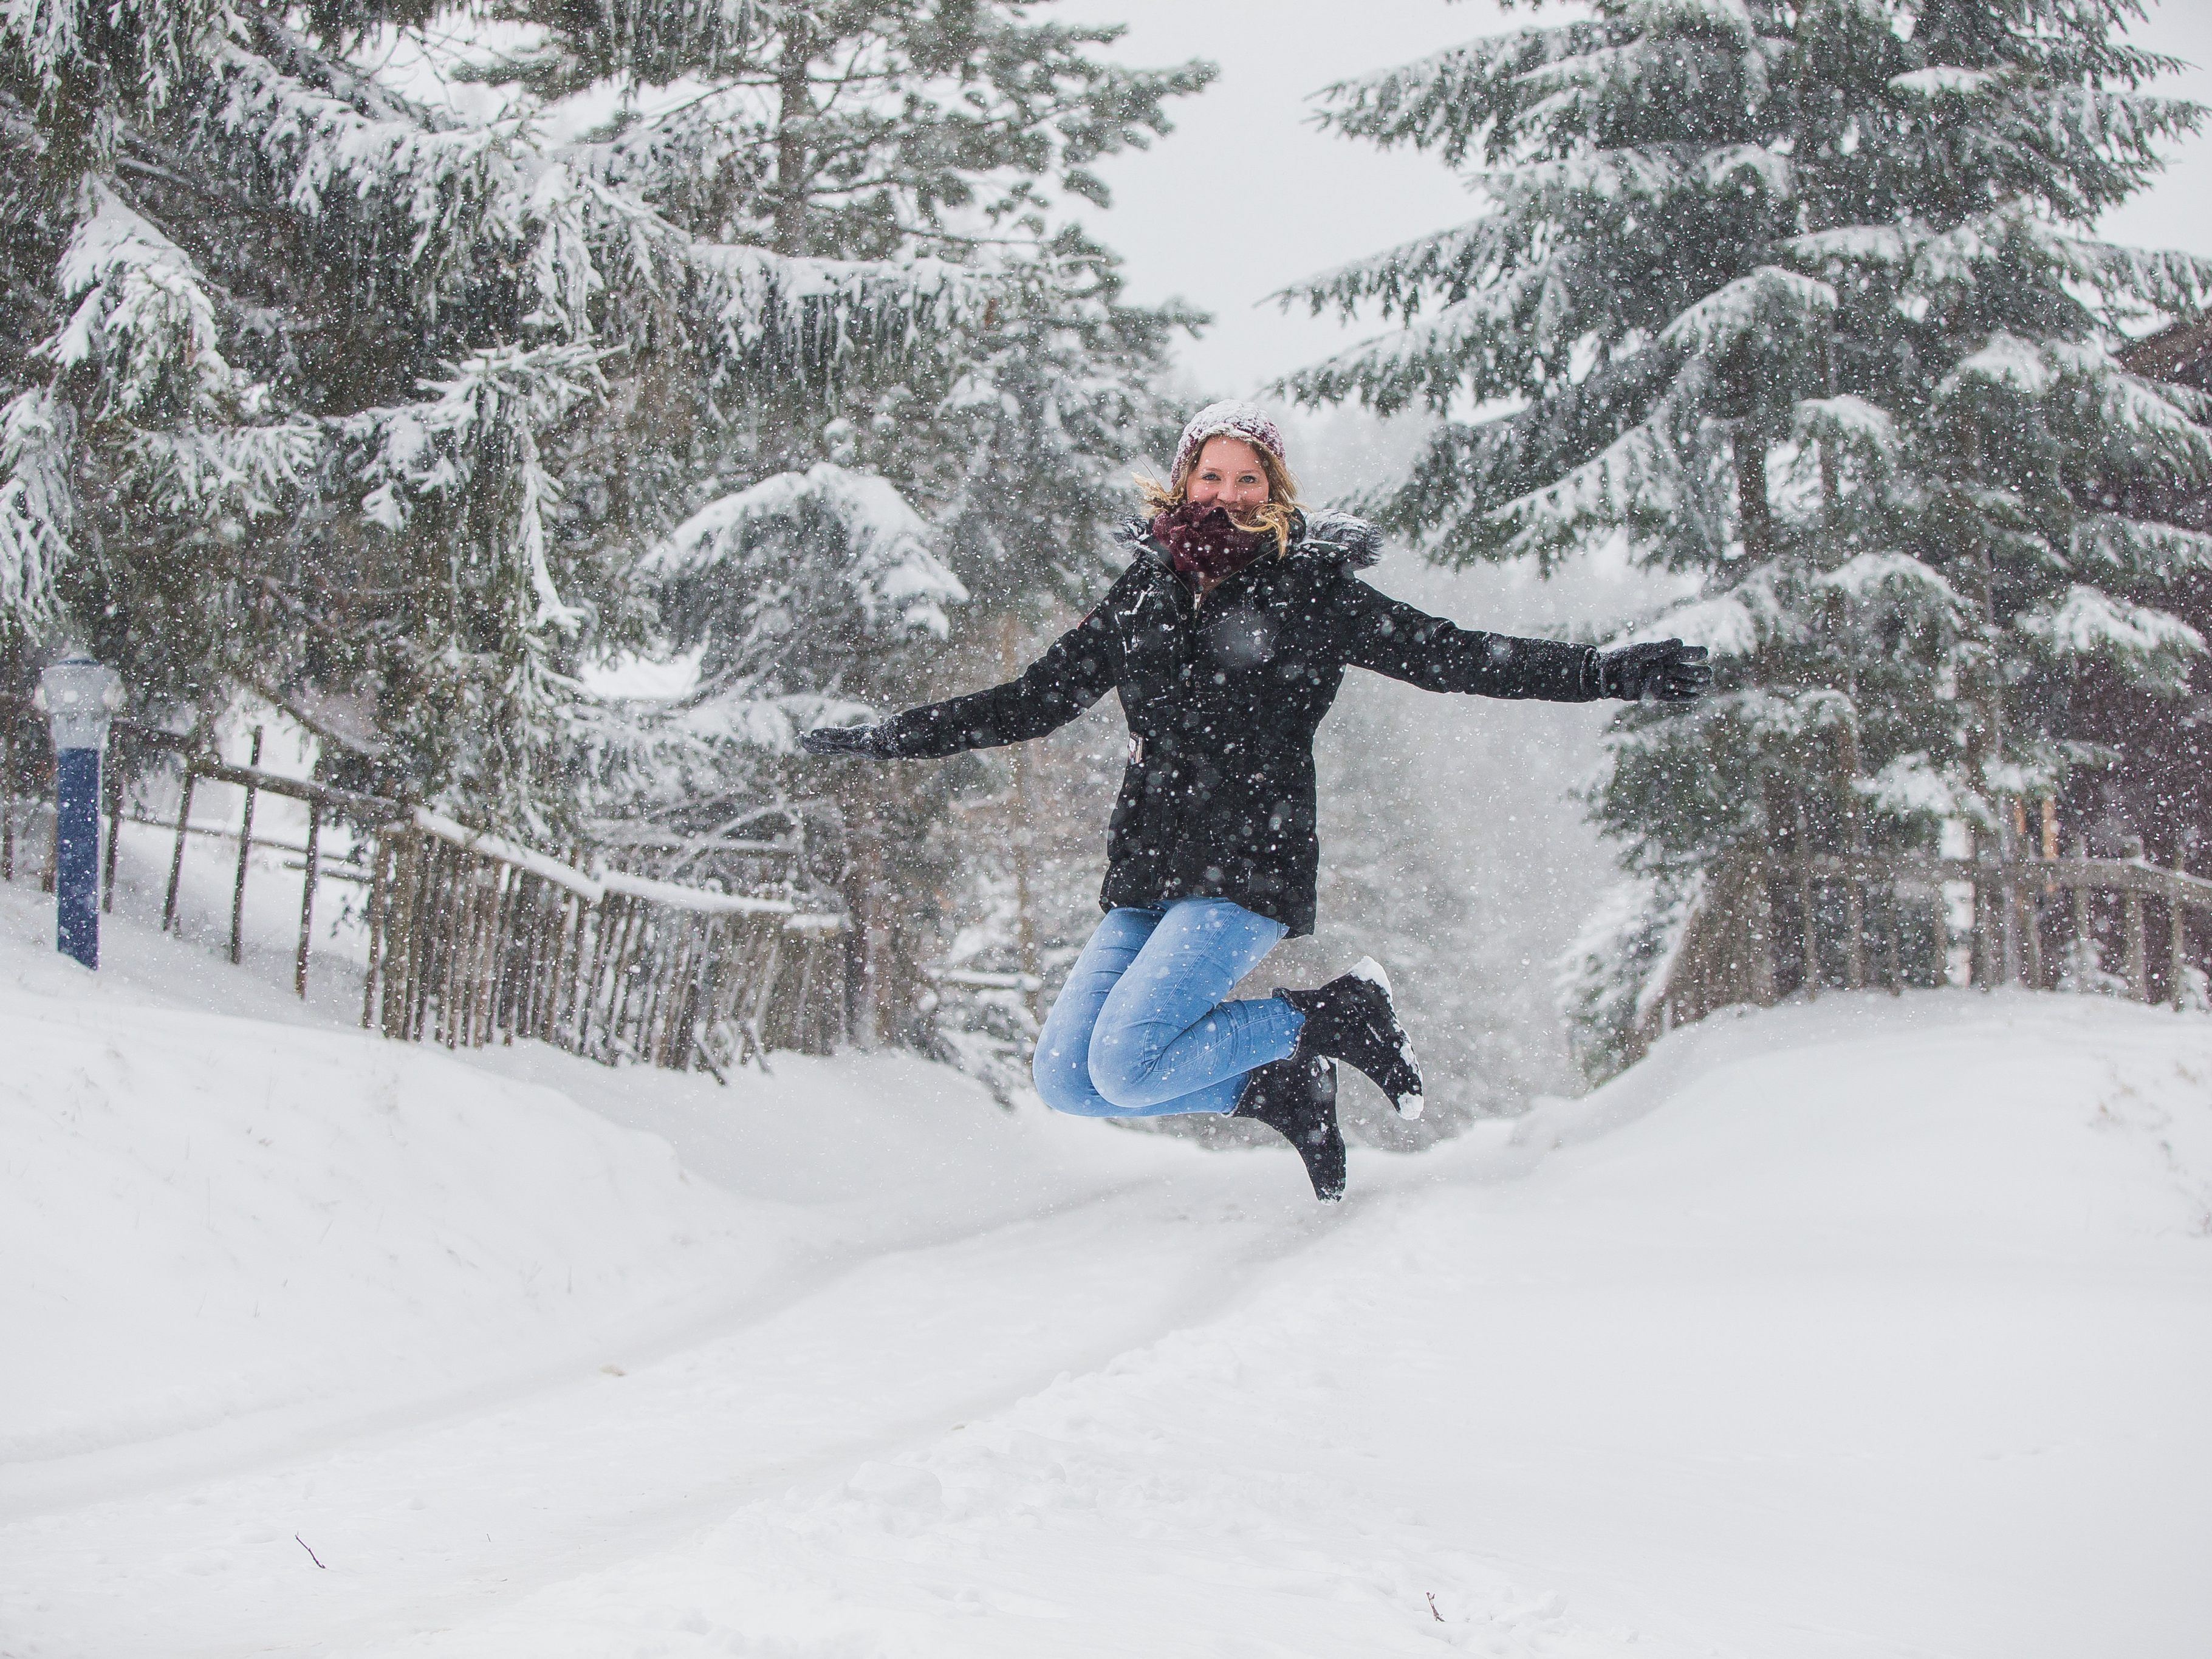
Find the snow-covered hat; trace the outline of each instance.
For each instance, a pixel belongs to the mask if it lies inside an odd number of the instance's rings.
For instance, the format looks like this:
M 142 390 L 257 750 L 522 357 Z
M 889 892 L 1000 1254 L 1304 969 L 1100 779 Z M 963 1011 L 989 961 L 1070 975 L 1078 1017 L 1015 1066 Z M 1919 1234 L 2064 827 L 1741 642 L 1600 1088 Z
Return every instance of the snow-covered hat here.
M 1231 436 L 1268 451 L 1279 462 L 1286 462 L 1285 447 L 1279 427 L 1258 404 L 1245 400 L 1226 399 L 1208 405 L 1194 416 L 1181 435 L 1170 474 L 1170 487 L 1181 485 L 1206 440 L 1221 435 Z

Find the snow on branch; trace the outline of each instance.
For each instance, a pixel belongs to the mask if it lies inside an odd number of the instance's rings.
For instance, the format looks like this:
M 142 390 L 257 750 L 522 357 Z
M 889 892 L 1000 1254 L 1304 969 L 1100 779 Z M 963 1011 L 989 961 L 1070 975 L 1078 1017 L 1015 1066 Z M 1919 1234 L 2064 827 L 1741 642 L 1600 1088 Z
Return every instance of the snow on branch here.
M 1332 269 L 1270 296 L 1286 309 L 1297 300 L 1305 299 L 1313 315 L 1334 307 L 1349 318 L 1370 301 L 1379 305 L 1382 316 L 1413 315 L 1420 309 L 1425 295 L 1432 289 L 1455 294 L 1476 288 L 1527 253 L 1528 228 L 1495 214 L 1435 234 L 1421 237 Z
M 1458 165 L 1475 140 L 1516 112 L 1532 93 L 1516 85 L 1519 77 L 1550 64 L 1582 56 L 1606 46 L 1614 32 L 1598 21 L 1576 21 L 1562 27 L 1524 28 L 1440 52 L 1398 68 L 1341 81 L 1322 89 L 1322 124 L 1347 136 L 1367 137 L 1384 146 L 1407 143 L 1417 149 L 1437 148 L 1449 165 Z
M 932 258 L 915 258 L 896 264 L 780 256 L 745 245 L 693 244 L 684 256 L 696 287 L 690 301 L 726 365 L 755 361 L 765 347 L 802 369 L 910 346 L 927 332 L 957 325 L 981 308 L 1001 284 L 988 275 Z
M 1990 72 L 1952 66 L 1938 65 L 1892 76 L 1887 83 L 1892 90 L 1910 96 L 1926 99 L 1972 96 L 1987 90 L 1998 83 L 1999 76 Z
M 844 581 L 870 630 L 945 636 L 950 628 L 943 606 L 966 602 L 967 590 L 931 549 L 929 527 L 886 479 L 823 461 L 804 472 L 783 472 L 711 504 L 684 522 L 641 562 L 641 574 L 664 580 L 698 575 L 711 569 L 744 570 L 765 535 L 805 533 L 811 520 L 825 520 L 845 550 Z
M 1516 215 L 1570 217 L 1571 210 L 1593 203 L 1662 208 L 1680 198 L 1693 177 L 1681 159 L 1667 148 L 1653 145 L 1573 154 L 1566 157 L 1495 169 L 1483 175 L 1486 191 Z
M 82 94 L 88 62 L 95 64 L 106 85 L 157 107 L 165 103 L 211 40 L 236 21 L 228 5 L 216 0 L 13 0 L 0 8 L 0 51 L 17 58 L 37 88 L 40 101 Z
M 54 604 L 53 580 L 69 557 L 76 502 L 70 476 L 75 433 L 74 409 L 46 387 L 34 387 L 16 396 L 0 410 L 0 611 L 35 625 L 52 617 Z
M 1674 450 L 1652 423 L 1646 422 L 1625 431 L 1595 456 L 1571 468 L 1550 484 L 1522 495 L 1496 509 L 1493 517 L 1515 527 L 1506 545 L 1511 557 L 1538 554 L 1541 546 L 1594 521 L 1610 526 L 1626 515 L 1632 506 L 1659 512 L 1682 495 Z
M 1819 574 L 1814 585 L 1862 604 L 1877 599 L 1935 611 L 1957 627 L 1971 614 L 1971 606 L 1939 570 L 1907 555 L 1891 551 L 1857 554 L 1834 569 Z
M 1895 421 L 1885 409 L 1855 395 L 1844 394 L 1833 397 L 1801 399 L 1792 408 L 1792 438 L 1801 447 L 1824 442 L 1873 461 L 1887 464 L 1899 455 L 1899 435 Z
M 1780 252 L 1805 262 L 1838 268 L 1857 264 L 1891 266 L 1901 264 L 1908 258 L 1914 241 L 1905 227 L 1893 225 L 1851 225 L 1799 235 L 1780 243 Z
M 1747 191 L 1753 187 L 1779 201 L 1790 196 L 1795 180 L 1794 167 L 1789 156 L 1771 145 L 1741 143 L 1723 146 L 1699 155 L 1692 174 L 1708 191 L 1727 190 Z
M 1626 1062 L 1630 1034 L 1663 989 L 1707 884 L 1703 871 L 1657 877 L 1634 874 L 1607 889 L 1554 968 L 1555 1006 L 1567 1020 L 1583 1062 L 1616 1068 Z
M 2185 685 L 2191 660 L 2204 651 L 2204 641 L 2197 630 L 2168 612 L 2122 599 L 2085 586 L 2075 585 L 2058 600 L 2021 618 L 2021 632 L 2041 641 L 2055 656 L 2103 659 L 2118 666 L 2140 684 L 2177 692 Z
M 149 501 L 158 512 L 175 515 L 229 512 L 252 520 L 278 511 L 283 497 L 302 483 L 327 446 L 328 430 L 319 422 L 295 421 L 260 426 L 222 427 L 203 426 L 133 431 L 125 445 Z
M 283 72 L 257 55 L 233 46 L 218 57 L 220 94 L 210 118 L 234 143 L 275 161 L 286 206 L 332 232 L 341 257 L 374 262 L 381 282 L 402 272 L 406 305 L 436 319 L 482 279 L 484 254 L 498 251 L 520 266 L 526 285 L 525 325 L 574 342 L 601 333 L 592 314 L 593 299 L 621 280 L 678 303 L 718 381 L 768 356 L 812 375 L 864 355 L 908 349 L 925 333 L 956 325 L 997 288 L 986 276 L 938 261 L 867 262 L 786 258 L 758 247 L 701 241 L 680 229 L 622 184 L 592 172 L 589 154 L 549 143 L 526 119 L 446 127 L 404 109 L 373 114 Z M 660 320 L 641 308 L 617 319 L 642 336 Z M 381 258 L 388 242 L 404 246 L 404 259 Z
M 1947 820 L 1979 817 L 1945 768 L 1938 766 L 1926 752 L 1913 752 L 1893 758 L 1871 777 L 1853 780 L 1851 788 L 1878 811 L 1899 821 L 1930 826 Z
M 512 476 L 514 501 L 503 545 L 490 551 L 512 560 L 538 601 L 537 624 L 573 629 L 580 617 L 562 599 L 550 568 L 547 520 L 561 497 L 560 485 L 542 464 L 540 436 L 605 387 L 599 367 L 606 353 L 584 344 L 558 343 L 537 348 L 499 347 L 472 354 L 453 365 L 447 377 L 424 386 L 432 396 L 422 403 L 366 411 L 341 423 L 341 430 L 366 451 L 356 474 L 367 490 L 360 507 L 369 520 L 395 532 L 405 529 L 421 504 L 434 499 L 458 502 L 488 474 L 494 482 Z
M 2001 386 L 2033 398 L 2048 391 L 2057 380 L 2057 370 L 2041 347 L 2015 335 L 2002 331 L 1991 335 L 1982 348 L 1961 359 L 1937 387 L 1937 397 L 1948 398 L 1971 381 Z
M 2100 569 L 2157 581 L 2172 580 L 2182 575 L 2212 569 L 2212 535 L 2169 524 L 2130 519 L 2111 514 L 2082 514 L 2072 526 L 2069 553 L 2070 564 L 2083 570 Z
M 198 270 L 180 249 L 96 179 L 87 180 L 85 211 L 58 264 L 58 283 L 64 302 L 74 308 L 52 338 L 40 345 L 39 353 L 64 374 L 89 368 L 102 378 L 106 411 L 128 416 L 167 397 L 189 406 L 207 406 L 226 400 L 240 388 L 219 349 L 215 309 Z
M 471 258 L 484 246 L 519 247 L 526 242 L 530 184 L 520 152 L 525 133 L 519 121 L 444 128 L 404 113 L 371 116 L 350 102 L 282 72 L 266 59 L 233 43 L 216 54 L 213 66 L 216 86 L 203 121 L 273 169 L 285 204 L 311 222 L 343 216 L 361 225 L 365 243 L 352 257 L 374 258 L 386 235 L 405 239 L 404 275 L 410 307 L 434 317 L 455 285 L 468 276 Z M 389 281 L 394 262 L 376 260 L 376 267 Z
M 1784 330 L 1810 328 L 1834 312 L 1838 301 L 1836 291 L 1829 283 L 1772 265 L 1765 265 L 1722 288 L 1680 313 L 1660 335 L 1661 341 L 1677 349 L 1711 356 L 1723 355 L 1747 336 L 1765 342 Z
M 1485 386 L 1512 379 L 1505 368 L 1535 354 L 1564 362 L 1573 342 L 1557 338 L 1544 325 L 1573 314 L 1564 296 L 1549 292 L 1559 274 L 1548 266 L 1516 276 L 1400 329 L 1388 331 L 1297 373 L 1288 383 L 1304 402 L 1330 402 L 1352 393 L 1386 416 L 1419 399 L 1440 411 L 1473 382 Z

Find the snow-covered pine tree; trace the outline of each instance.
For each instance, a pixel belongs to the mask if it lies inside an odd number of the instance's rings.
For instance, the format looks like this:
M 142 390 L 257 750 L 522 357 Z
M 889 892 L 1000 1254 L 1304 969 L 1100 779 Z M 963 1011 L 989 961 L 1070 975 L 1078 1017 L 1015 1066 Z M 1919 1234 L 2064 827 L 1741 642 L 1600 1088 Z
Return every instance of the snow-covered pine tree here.
M 948 356 L 905 360 L 841 383 L 830 428 L 808 400 L 757 399 L 732 414 L 733 434 L 693 451 L 687 501 L 696 525 L 774 495 L 793 508 L 886 481 L 934 526 L 933 542 L 969 587 L 949 652 L 935 632 L 793 592 L 769 601 L 785 629 L 766 669 L 714 667 L 660 739 L 714 739 L 687 769 L 647 769 L 635 808 L 695 830 L 823 788 L 822 769 L 793 768 L 791 709 L 896 706 L 939 688 L 936 676 L 1000 663 L 1011 626 L 1024 646 L 1056 605 L 1088 595 L 1101 580 L 1115 466 L 1153 446 L 1164 419 L 1151 390 L 1164 376 L 1167 334 L 1189 319 L 1122 302 L 1114 256 L 1053 219 L 1052 191 L 1102 199 L 1091 162 L 1167 129 L 1166 101 L 1204 86 L 1210 67 L 1124 71 L 1098 55 L 1120 30 L 1036 21 L 1033 4 L 906 0 L 877 6 L 794 5 L 761 9 L 746 40 L 671 46 L 658 66 L 670 89 L 631 100 L 594 137 L 597 175 L 635 191 L 695 234 L 756 239 L 797 258 L 934 258 L 993 277 L 993 296 Z M 847 896 L 862 927 L 863 995 L 900 1031 L 951 892 L 988 882 L 1024 850 L 1013 838 L 937 836 L 953 781 L 983 789 L 989 766 L 837 771 L 830 815 L 817 830 L 848 848 Z M 729 627 L 756 606 L 737 541 L 724 538 L 653 567 L 683 574 L 662 596 L 672 643 Z M 519 76 L 549 96 L 602 78 L 594 40 L 574 31 L 480 68 L 487 78 Z M 807 529 L 779 508 L 777 537 L 798 536 L 844 574 L 823 580 L 849 592 L 871 556 L 846 515 L 806 507 Z
M 605 167 L 572 109 L 522 97 L 468 106 L 434 93 L 442 43 L 466 33 L 468 10 L 411 1 L 307 9 L 200 0 L 53 1 L 0 18 L 0 138 L 7 160 L 0 252 L 10 325 L 0 364 L 0 608 L 13 629 L 84 634 L 155 707 L 202 711 L 251 686 L 325 732 L 363 780 L 425 792 L 468 815 L 541 831 L 568 813 L 581 660 L 641 625 L 624 580 L 641 538 L 671 522 L 667 491 L 700 428 L 768 398 L 823 413 L 837 384 L 866 362 L 941 343 L 982 289 L 940 260 L 805 260 L 673 220 Z M 756 10 L 708 3 L 673 8 L 509 6 L 502 15 L 532 38 L 593 37 L 603 76 L 620 85 L 651 84 L 670 50 L 738 52 Z
M 1645 941 L 1617 970 L 1632 981 L 1660 961 L 1692 884 L 1757 848 L 1933 847 L 1946 819 L 2001 841 L 2021 798 L 2045 792 L 2073 757 L 2052 737 L 2070 675 L 2092 658 L 2120 664 L 2141 683 L 2168 683 L 2202 642 L 2157 605 L 2164 584 L 2212 556 L 2212 542 L 2130 513 L 2131 482 L 2204 477 L 2212 459 L 2188 394 L 2131 377 L 2110 356 L 2123 328 L 2201 307 L 2212 295 L 2212 261 L 2106 246 L 2087 228 L 2156 170 L 2160 143 L 2197 125 L 2197 108 L 2139 90 L 2165 64 L 2122 39 L 2134 1 L 1600 0 L 1589 19 L 1516 32 L 1330 90 L 1326 121 L 1346 135 L 1431 150 L 1468 171 L 1485 211 L 1471 222 L 1316 279 L 1296 292 L 1318 308 L 1380 312 L 1404 326 L 1293 380 L 1300 398 L 1454 412 L 1407 481 L 1370 505 L 1443 562 L 1529 557 L 1548 567 L 1614 537 L 1642 561 L 1695 575 L 1701 591 L 1644 631 L 1689 636 L 1714 649 L 1721 692 L 1691 711 L 1626 710 L 1589 803 L 1644 888 L 1647 918 L 1613 917 L 1613 933 Z M 1572 999 L 1602 1026 L 1638 1000 L 1581 976 Z M 1609 1024 L 1585 1044 L 1601 1066 L 1623 1052 Z M 1831 939 L 1868 924 L 1854 902 Z

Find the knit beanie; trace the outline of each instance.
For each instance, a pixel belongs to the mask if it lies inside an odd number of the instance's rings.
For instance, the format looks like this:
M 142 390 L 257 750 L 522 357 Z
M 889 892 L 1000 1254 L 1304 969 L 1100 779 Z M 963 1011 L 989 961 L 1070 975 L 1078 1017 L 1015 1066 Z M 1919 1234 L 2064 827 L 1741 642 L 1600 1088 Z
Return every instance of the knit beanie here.
M 1170 477 L 1170 489 L 1182 485 L 1206 441 L 1215 436 L 1228 435 L 1267 451 L 1279 462 L 1286 463 L 1285 443 L 1279 428 L 1260 406 L 1247 400 L 1227 399 L 1207 405 L 1191 418 L 1181 435 Z

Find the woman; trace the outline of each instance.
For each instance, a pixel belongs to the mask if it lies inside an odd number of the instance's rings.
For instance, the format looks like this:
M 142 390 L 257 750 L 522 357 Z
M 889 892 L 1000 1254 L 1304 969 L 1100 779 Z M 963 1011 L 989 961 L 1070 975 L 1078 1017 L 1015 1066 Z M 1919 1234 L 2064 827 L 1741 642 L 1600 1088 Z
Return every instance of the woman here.
M 1123 526 L 1132 563 L 1098 605 L 1015 681 L 861 727 L 817 728 L 802 739 L 809 752 L 918 759 L 1044 736 L 1117 690 L 1131 734 L 1128 769 L 1111 822 L 1102 924 L 1081 954 L 1042 1030 L 1033 1069 L 1039 1093 L 1054 1109 L 1098 1117 L 1223 1113 L 1266 1122 L 1297 1148 L 1320 1200 L 1341 1197 L 1346 1155 L 1336 1114 L 1336 1060 L 1355 1065 L 1410 1119 L 1422 1109 L 1423 1085 L 1382 970 L 1369 958 L 1321 988 L 1226 1001 L 1228 992 L 1285 937 L 1314 930 L 1318 852 L 1312 738 L 1351 665 L 1434 690 L 1554 701 L 1698 696 L 1711 681 L 1704 651 L 1672 641 L 1614 650 L 1469 632 L 1389 599 L 1354 575 L 1380 552 L 1375 528 L 1350 516 L 1301 512 L 1278 428 L 1256 405 L 1231 400 L 1202 409 L 1183 432 L 1167 483 L 1139 480 L 1149 516 Z

